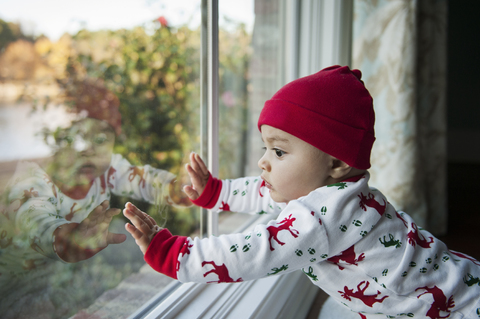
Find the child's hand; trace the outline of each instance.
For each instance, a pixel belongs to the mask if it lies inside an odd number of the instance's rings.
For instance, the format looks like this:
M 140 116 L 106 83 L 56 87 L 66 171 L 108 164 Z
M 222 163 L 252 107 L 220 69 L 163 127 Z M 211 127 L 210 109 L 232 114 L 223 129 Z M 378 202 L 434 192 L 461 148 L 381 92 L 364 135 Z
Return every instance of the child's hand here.
M 127 237 L 123 234 L 119 234 L 111 233 L 107 230 L 114 215 L 120 214 L 120 209 L 112 208 L 108 208 L 109 204 L 108 200 L 104 200 L 101 204 L 91 211 L 87 217 L 79 224 L 72 235 L 75 242 L 78 246 L 84 249 L 92 249 L 103 248 L 111 244 L 118 244 L 124 242 Z
M 124 216 L 128 218 L 133 224 L 126 224 L 125 227 L 128 232 L 132 235 L 143 254 L 145 254 L 150 243 L 155 234 L 161 229 L 156 223 L 152 217 L 138 209 L 136 206 L 131 203 L 127 203 L 123 212 Z
M 198 199 L 203 192 L 208 181 L 210 175 L 208 170 L 205 164 L 201 158 L 198 154 L 192 152 L 190 155 L 190 164 L 186 164 L 185 166 L 188 173 L 192 182 L 192 186 L 187 185 L 183 187 L 185 192 L 192 201 Z
M 54 248 L 57 254 L 62 260 L 72 263 L 87 259 L 91 257 L 106 247 L 110 244 L 118 244 L 124 242 L 127 237 L 123 234 L 109 233 L 108 228 L 114 215 L 120 213 L 120 209 L 108 208 L 109 203 L 106 199 L 101 204 L 91 211 L 87 217 L 81 223 L 69 223 L 59 226 L 54 233 L 55 239 L 54 244 Z

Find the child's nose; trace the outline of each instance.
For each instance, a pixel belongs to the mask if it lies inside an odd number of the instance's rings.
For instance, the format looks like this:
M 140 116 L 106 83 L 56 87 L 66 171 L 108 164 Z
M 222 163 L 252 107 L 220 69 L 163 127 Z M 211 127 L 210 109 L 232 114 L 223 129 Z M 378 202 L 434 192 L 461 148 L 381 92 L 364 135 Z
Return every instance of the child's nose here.
M 265 155 L 263 156 L 262 156 L 258 162 L 258 167 L 263 170 L 268 171 L 270 171 L 270 167 L 269 162 L 265 159 Z
M 91 153 L 93 150 L 93 146 L 92 142 L 85 139 L 81 137 L 77 137 L 75 140 L 74 144 L 74 148 L 76 152 L 81 153 Z

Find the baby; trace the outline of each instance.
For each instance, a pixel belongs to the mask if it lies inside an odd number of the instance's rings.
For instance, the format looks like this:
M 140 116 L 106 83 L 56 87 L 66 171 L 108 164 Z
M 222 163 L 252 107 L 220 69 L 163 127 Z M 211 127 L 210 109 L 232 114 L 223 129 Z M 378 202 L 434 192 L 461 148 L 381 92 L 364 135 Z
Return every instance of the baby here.
M 220 181 L 212 176 L 199 156 L 193 153 L 186 168 L 192 182 L 192 186 L 185 186 L 184 190 L 194 204 L 216 211 L 279 213 L 278 218 L 265 225 L 258 225 L 248 234 L 232 234 L 202 239 L 174 236 L 166 229 L 159 229 L 154 220 L 128 202 L 123 214 L 133 222 L 125 227 L 135 239 L 149 265 L 156 270 L 182 282 L 240 282 L 302 269 L 312 282 L 329 294 L 332 298 L 364 318 L 395 318 L 416 316 L 420 318 L 477 318 L 480 311 L 480 262 L 463 254 L 449 250 L 445 244 L 426 231 L 419 228 L 407 213 L 396 211 L 381 192 L 368 186 L 371 149 L 374 141 L 374 114 L 372 98 L 361 80 L 361 72 L 347 67 L 333 66 L 306 77 L 298 79 L 284 86 L 266 103 L 259 117 L 258 125 L 266 150 L 258 164 L 262 171 L 262 176 Z M 237 249 L 247 245 L 248 250 Z

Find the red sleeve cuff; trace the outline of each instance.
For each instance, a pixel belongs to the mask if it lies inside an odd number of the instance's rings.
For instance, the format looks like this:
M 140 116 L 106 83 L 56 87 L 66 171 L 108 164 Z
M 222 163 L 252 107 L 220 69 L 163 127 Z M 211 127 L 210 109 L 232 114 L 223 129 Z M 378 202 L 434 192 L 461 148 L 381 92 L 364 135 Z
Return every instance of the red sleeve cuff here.
M 214 177 L 210 174 L 207 184 L 203 192 L 200 197 L 195 200 L 191 200 L 195 205 L 209 209 L 214 207 L 217 202 L 221 192 L 222 186 L 222 181 Z
M 158 232 L 152 240 L 144 256 L 145 261 L 155 270 L 172 278 L 177 279 L 177 271 L 178 257 L 187 237 L 183 236 L 173 236 L 168 229 L 163 229 L 159 232 Z

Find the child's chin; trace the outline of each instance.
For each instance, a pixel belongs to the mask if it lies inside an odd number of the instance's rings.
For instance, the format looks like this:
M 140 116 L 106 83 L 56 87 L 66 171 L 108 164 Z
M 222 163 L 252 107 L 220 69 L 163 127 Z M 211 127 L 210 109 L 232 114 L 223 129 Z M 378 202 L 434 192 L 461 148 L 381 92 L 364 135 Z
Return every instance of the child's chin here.
M 273 190 L 270 191 L 270 196 L 272 199 L 274 201 L 278 203 L 286 203 L 289 201 L 277 193 Z

